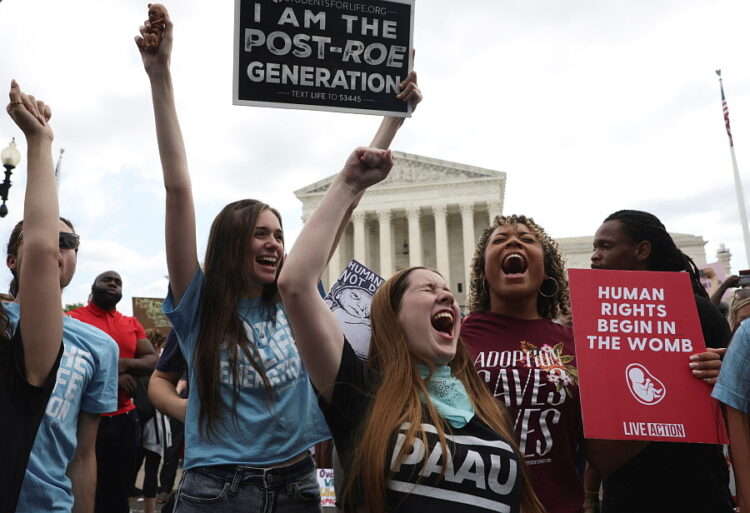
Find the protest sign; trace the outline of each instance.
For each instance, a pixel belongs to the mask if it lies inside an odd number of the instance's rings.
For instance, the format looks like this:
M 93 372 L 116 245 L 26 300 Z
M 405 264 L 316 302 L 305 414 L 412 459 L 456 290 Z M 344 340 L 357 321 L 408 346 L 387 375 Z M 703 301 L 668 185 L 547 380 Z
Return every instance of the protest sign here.
M 726 443 L 726 435 L 717 402 L 710 397 L 711 386 L 693 376 L 689 366 L 689 355 L 706 351 L 691 284 L 687 273 L 667 272 L 637 272 L 570 269 L 569 274 L 579 383 L 585 433 L 586 438 L 711 443 Z
M 723 264 L 717 261 L 698 266 L 700 279 L 701 283 L 704 287 L 709 295 L 713 295 L 719 288 L 726 279 L 727 277 Z M 732 291 L 726 291 L 723 296 L 723 299 L 728 299 L 732 296 Z
M 327 508 L 325 507 L 336 508 L 336 499 L 334 485 L 334 473 L 333 469 L 322 469 L 316 469 L 316 473 L 320 490 L 321 502 L 321 507 Z
M 235 0 L 233 104 L 348 112 L 407 117 L 411 115 L 410 106 L 395 97 L 412 67 L 413 0 Z
M 133 316 L 137 318 L 146 331 L 152 329 L 157 331 L 166 337 L 171 329 L 171 324 L 162 311 L 163 298 L 158 298 L 132 297 L 133 312 Z
M 374 294 L 385 280 L 365 266 L 352 259 L 347 265 L 324 299 L 338 321 L 346 338 L 360 358 L 366 358 L 369 350 L 371 330 L 370 319 L 370 308 Z

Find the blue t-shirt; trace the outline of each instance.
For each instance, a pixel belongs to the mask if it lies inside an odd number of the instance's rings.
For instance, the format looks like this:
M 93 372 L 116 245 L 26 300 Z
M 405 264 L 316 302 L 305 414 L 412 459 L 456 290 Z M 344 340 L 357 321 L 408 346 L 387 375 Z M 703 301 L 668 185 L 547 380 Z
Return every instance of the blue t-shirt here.
M 718 400 L 746 414 L 750 414 L 750 324 L 749 320 L 744 320 L 736 332 L 723 360 L 719 377 L 711 395 Z
M 201 297 L 204 284 L 204 274 L 199 268 L 176 306 L 170 291 L 163 305 L 164 312 L 171 321 L 184 356 L 188 363 L 189 393 L 185 427 L 185 469 L 213 465 L 233 464 L 255 466 L 266 466 L 289 460 L 319 442 L 330 438 L 330 434 L 317 404 L 317 400 L 297 350 L 283 306 L 280 302 L 275 305 L 275 322 L 267 321 L 261 316 L 259 299 L 243 299 L 237 306 L 237 312 L 243 320 L 248 338 L 252 341 L 260 354 L 265 373 L 273 386 L 273 394 L 268 402 L 262 379 L 240 351 L 239 374 L 241 381 L 238 400 L 235 407 L 236 416 L 232 415 L 233 386 L 231 369 L 226 349 L 222 349 L 220 365 L 220 397 L 224 414 L 217 422 L 217 431 L 209 436 L 206 431 L 202 437 L 199 427 L 200 402 L 195 370 L 192 364 L 201 318 Z
M 70 512 L 73 506 L 72 483 L 65 473 L 77 447 L 77 431 L 79 411 L 97 414 L 111 412 L 117 409 L 118 363 L 119 349 L 114 340 L 99 329 L 67 316 L 63 322 L 63 339 L 64 351 L 57 373 L 56 383 L 49 400 L 31 452 L 17 507 L 17 512 Z M 18 321 L 20 309 L 18 303 L 4 305 L 14 329 Z

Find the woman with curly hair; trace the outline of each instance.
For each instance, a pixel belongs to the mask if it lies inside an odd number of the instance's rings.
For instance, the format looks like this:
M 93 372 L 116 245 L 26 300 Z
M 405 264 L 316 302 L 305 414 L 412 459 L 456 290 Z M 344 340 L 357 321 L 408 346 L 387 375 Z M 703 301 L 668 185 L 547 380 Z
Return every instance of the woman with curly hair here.
M 528 465 L 531 483 L 548 513 L 581 512 L 584 499 L 583 486 L 577 470 L 577 450 L 582 441 L 582 426 L 572 329 L 556 321 L 568 320 L 570 313 L 568 283 L 563 260 L 556 242 L 531 218 L 522 215 L 496 216 L 480 238 L 472 265 L 472 277 L 468 303 L 470 312 L 461 329 L 461 336 L 474 354 L 474 365 L 491 393 L 509 410 L 519 448 Z

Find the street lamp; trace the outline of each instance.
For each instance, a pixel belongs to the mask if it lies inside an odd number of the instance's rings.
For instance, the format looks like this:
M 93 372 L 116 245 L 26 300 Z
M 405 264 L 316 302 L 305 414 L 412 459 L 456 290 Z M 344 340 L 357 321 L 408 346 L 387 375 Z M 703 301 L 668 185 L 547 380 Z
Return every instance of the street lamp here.
M 14 137 L 8 147 L 3 150 L 0 154 L 0 158 L 5 169 L 5 176 L 4 180 L 0 185 L 0 199 L 2 199 L 2 205 L 0 205 L 0 217 L 4 217 L 7 215 L 8 211 L 6 204 L 11 183 L 10 179 L 11 177 L 12 171 L 19 163 L 21 159 L 21 154 L 16 145 Z

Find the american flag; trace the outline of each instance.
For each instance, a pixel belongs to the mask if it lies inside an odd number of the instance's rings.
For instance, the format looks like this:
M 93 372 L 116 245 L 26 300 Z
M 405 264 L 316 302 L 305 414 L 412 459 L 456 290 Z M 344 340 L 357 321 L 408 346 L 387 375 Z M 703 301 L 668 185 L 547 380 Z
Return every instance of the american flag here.
M 725 123 L 726 129 L 728 135 L 730 146 L 733 147 L 733 138 L 731 132 L 728 105 L 725 96 L 723 88 L 723 82 L 721 78 L 721 70 L 715 70 L 720 79 L 721 96 L 722 100 L 722 106 Z

